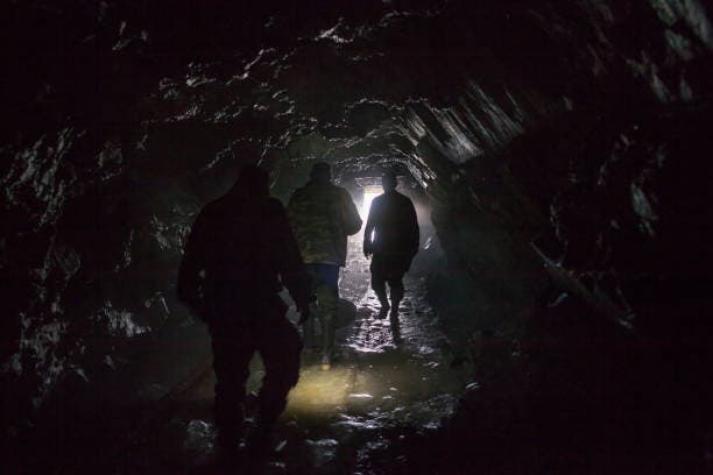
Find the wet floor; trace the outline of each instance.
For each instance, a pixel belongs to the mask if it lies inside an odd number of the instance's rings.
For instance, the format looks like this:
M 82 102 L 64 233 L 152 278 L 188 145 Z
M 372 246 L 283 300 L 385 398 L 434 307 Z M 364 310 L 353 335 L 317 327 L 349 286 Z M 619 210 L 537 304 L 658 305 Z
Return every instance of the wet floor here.
M 261 467 L 262 473 L 389 473 L 389 468 L 376 465 L 388 451 L 392 466 L 404 462 L 404 458 L 393 450 L 395 443 L 411 434 L 437 430 L 453 413 L 467 383 L 468 371 L 464 368 L 452 368 L 448 341 L 439 328 L 438 316 L 425 300 L 425 277 L 411 274 L 404 279 L 408 294 L 402 303 L 398 321 L 377 318 L 380 304 L 369 287 L 368 261 L 357 252 L 360 240 L 358 235 L 350 244 L 351 261 L 343 273 L 340 288 L 341 297 L 357 306 L 343 306 L 349 318 L 343 318 L 343 327 L 337 331 L 338 354 L 330 371 L 321 370 L 314 355 L 305 354 L 299 383 L 290 394 L 288 406 L 277 428 L 273 447 L 275 451 Z M 163 416 L 154 421 L 150 430 L 160 446 L 158 463 L 189 472 L 209 467 L 214 463 L 214 427 L 211 415 L 214 378 L 207 360 L 203 370 L 164 400 Z M 255 357 L 247 390 L 256 394 L 263 374 L 261 361 Z M 155 463 L 146 459 L 146 466 Z

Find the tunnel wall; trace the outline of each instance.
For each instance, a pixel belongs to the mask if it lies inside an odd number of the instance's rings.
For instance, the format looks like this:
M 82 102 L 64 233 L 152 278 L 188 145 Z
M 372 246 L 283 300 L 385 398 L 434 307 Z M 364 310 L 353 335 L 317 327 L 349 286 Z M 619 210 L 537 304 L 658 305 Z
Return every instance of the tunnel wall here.
M 172 296 L 175 271 L 188 226 L 201 205 L 227 188 L 240 163 L 259 161 L 274 171 L 275 193 L 286 195 L 310 160 L 327 159 L 346 174 L 398 161 L 429 194 L 441 242 L 458 272 L 501 300 L 532 302 L 554 288 L 566 288 L 620 323 L 662 334 L 671 318 L 662 309 L 690 301 L 689 311 L 677 312 L 675 332 L 700 326 L 700 286 L 706 282 L 710 164 L 703 158 L 710 145 L 705 123 L 710 111 L 711 47 L 710 6 L 698 0 L 587 1 L 575 2 L 414 2 L 367 2 L 358 9 L 337 1 L 330 8 L 262 2 L 236 12 L 225 2 L 214 1 L 197 10 L 187 1 L 141 8 L 121 2 L 80 2 L 71 11 L 55 2 L 37 1 L 4 5 L 5 56 L 14 62 L 2 93 L 15 126 L 2 130 L 2 269 L 5 283 L 2 360 L 5 416 L 15 420 L 41 406 L 59 384 L 85 388 L 118 365 L 140 365 L 141 357 L 116 363 L 113 352 L 191 319 Z M 523 316 L 513 309 L 511 322 Z

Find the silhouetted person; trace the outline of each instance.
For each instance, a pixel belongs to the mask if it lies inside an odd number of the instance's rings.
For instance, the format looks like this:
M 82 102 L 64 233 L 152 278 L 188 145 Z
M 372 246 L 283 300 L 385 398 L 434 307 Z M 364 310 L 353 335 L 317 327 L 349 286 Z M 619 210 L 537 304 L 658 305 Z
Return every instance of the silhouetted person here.
M 328 164 L 320 162 L 314 165 L 309 183 L 294 192 L 288 205 L 288 214 L 306 266 L 312 277 L 313 291 L 318 301 L 314 311 L 320 323 L 321 333 L 321 360 L 323 369 L 330 369 L 334 343 L 334 329 L 339 299 L 338 290 L 339 268 L 346 265 L 347 236 L 355 234 L 361 229 L 362 222 L 357 209 L 347 190 L 331 183 L 331 170 Z M 305 340 L 314 345 L 314 333 L 313 320 L 305 326 Z
M 208 325 L 212 339 L 213 365 L 216 376 L 214 413 L 218 434 L 218 447 L 222 454 L 232 454 L 238 447 L 239 440 L 243 433 L 245 388 L 249 373 L 249 363 L 255 351 L 261 354 L 266 371 L 259 397 L 259 408 L 256 431 L 248 438 L 248 445 L 265 449 L 271 429 L 286 405 L 287 393 L 298 381 L 302 345 L 297 329 L 285 318 L 286 306 L 277 294 L 285 285 L 295 301 L 302 320 L 307 319 L 310 292 L 308 275 L 305 270 L 283 206 L 278 200 L 269 197 L 268 175 L 256 166 L 251 165 L 243 168 L 235 185 L 227 194 L 204 207 L 193 224 L 179 273 L 178 296 Z
M 380 318 L 384 318 L 390 308 L 392 320 L 396 321 L 399 305 L 404 295 L 403 276 L 409 269 L 413 258 L 418 251 L 419 241 L 419 231 L 415 209 L 411 200 L 397 191 L 397 176 L 391 172 L 386 172 L 381 179 L 384 192 L 372 201 L 365 229 L 363 250 L 366 257 L 373 256 L 370 268 L 372 277 L 372 287 L 381 304 Z M 391 303 L 387 300 L 386 283 L 389 284 Z

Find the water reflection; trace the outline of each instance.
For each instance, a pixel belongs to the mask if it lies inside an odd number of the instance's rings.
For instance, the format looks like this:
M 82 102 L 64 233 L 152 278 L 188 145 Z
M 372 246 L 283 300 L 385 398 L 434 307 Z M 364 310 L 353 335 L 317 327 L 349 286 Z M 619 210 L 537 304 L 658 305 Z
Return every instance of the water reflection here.
M 379 304 L 369 287 L 368 263 L 360 251 L 361 236 L 354 236 L 350 243 L 350 260 L 340 282 L 340 291 L 343 298 L 355 304 L 348 319 L 342 319 L 342 327 L 337 331 L 339 354 L 330 371 L 321 371 L 315 355 L 305 354 L 299 383 L 292 391 L 278 431 L 281 449 L 272 462 L 271 469 L 290 472 L 291 467 L 307 467 L 306 473 L 337 473 L 369 472 L 370 461 L 378 459 L 378 453 L 392 449 L 394 440 L 406 434 L 438 429 L 454 412 L 460 395 L 464 392 L 468 374 L 466 367 L 451 368 L 448 341 L 440 330 L 438 317 L 425 299 L 425 277 L 410 274 L 405 281 L 408 292 L 397 320 L 377 319 Z M 203 420 L 191 408 L 183 415 L 186 427 L 183 449 L 199 456 L 210 451 L 212 424 L 208 415 Z M 184 401 L 202 401 L 204 410 L 212 404 L 214 379 L 209 371 L 201 382 L 182 395 Z M 257 356 L 252 363 L 248 390 L 254 393 L 259 389 L 264 372 Z

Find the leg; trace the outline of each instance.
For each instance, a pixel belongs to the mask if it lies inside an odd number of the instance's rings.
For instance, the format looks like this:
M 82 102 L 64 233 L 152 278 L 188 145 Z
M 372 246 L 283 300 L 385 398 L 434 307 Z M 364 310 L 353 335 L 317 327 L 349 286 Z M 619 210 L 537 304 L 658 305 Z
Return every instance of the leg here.
M 317 301 L 310 304 L 310 312 L 312 316 L 303 326 L 304 345 L 308 348 L 315 350 L 322 349 L 324 328 L 321 324 L 322 303 L 319 298 L 319 294 L 324 292 L 321 288 L 333 279 L 335 288 L 337 287 L 338 275 L 338 267 L 324 264 L 307 264 L 305 266 L 311 278 L 312 283 L 311 286 L 312 293 L 317 297 Z M 320 325 L 320 338 L 317 337 L 317 321 Z M 337 269 L 335 277 L 334 272 L 330 272 L 333 267 Z
M 258 339 L 258 348 L 265 366 L 265 375 L 259 397 L 259 407 L 258 424 L 268 430 L 272 427 L 286 406 L 288 392 L 298 383 L 300 364 L 300 354 L 302 346 L 298 332 L 291 323 L 283 317 L 278 319 L 270 319 L 262 326 Z
M 391 314 L 395 316 L 396 314 L 397 316 L 400 303 L 403 298 L 404 294 L 404 288 L 402 280 L 403 276 L 402 274 L 400 275 L 391 277 L 388 281 L 390 291 L 391 303 Z
M 218 432 L 218 445 L 226 448 L 232 446 L 237 447 L 238 440 L 242 434 L 244 414 L 245 385 L 249 375 L 249 363 L 255 348 L 249 330 L 224 323 L 211 325 L 211 331 L 213 355 L 213 365 L 216 376 L 214 411 L 215 421 Z
M 311 317 L 303 324 L 302 329 L 304 347 L 310 350 L 317 350 L 320 346 L 317 336 L 317 331 L 316 322 L 318 318 L 319 309 L 315 301 L 309 304 L 309 308 Z M 311 291 L 312 295 L 316 295 L 316 290 L 321 280 L 320 278 L 319 265 L 315 264 L 305 264 L 305 268 L 311 279 Z
M 336 319 L 339 299 L 338 294 L 339 266 L 331 264 L 312 264 L 308 268 L 313 278 L 313 290 L 317 300 L 317 311 L 315 315 L 320 322 L 321 334 L 322 369 L 328 369 L 331 365 L 331 359 L 333 350 Z
M 335 329 L 334 327 L 338 308 L 338 289 L 330 285 L 320 285 L 316 290 L 316 294 L 319 307 L 318 318 L 319 318 L 322 332 L 321 338 L 322 338 L 321 347 L 323 364 L 327 365 L 331 364 L 331 359 L 334 347 Z
M 386 292 L 386 281 L 383 269 L 382 257 L 374 254 L 370 268 L 371 272 L 371 286 L 380 302 L 381 308 L 379 315 L 379 319 L 385 317 L 389 309 L 389 304 Z
M 316 319 L 318 318 L 319 310 L 316 304 L 310 304 L 310 312 L 311 316 L 303 325 L 303 336 L 304 346 L 308 349 L 315 350 L 321 346 L 317 338 L 316 331 Z

